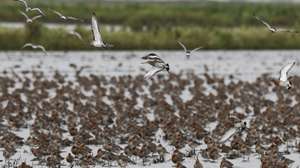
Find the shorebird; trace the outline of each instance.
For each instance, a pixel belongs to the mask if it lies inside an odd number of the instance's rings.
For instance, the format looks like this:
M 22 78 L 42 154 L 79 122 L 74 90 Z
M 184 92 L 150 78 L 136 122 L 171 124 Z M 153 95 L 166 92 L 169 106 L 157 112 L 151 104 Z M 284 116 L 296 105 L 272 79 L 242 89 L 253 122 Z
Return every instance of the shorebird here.
M 146 79 L 150 79 L 151 78 L 158 73 L 164 70 L 167 70 L 165 71 L 169 72 L 169 64 L 165 63 L 158 55 L 154 53 L 151 53 L 147 55 L 142 57 L 142 59 L 146 60 L 146 61 L 142 63 L 145 64 L 149 64 L 155 68 L 155 69 L 152 70 L 145 74 L 144 78 Z
M 289 79 L 288 74 L 289 72 L 296 63 L 294 60 L 293 62 L 286 65 L 280 70 L 280 72 L 279 85 L 282 86 L 287 87 L 285 88 L 290 89 L 292 86 L 292 84 Z
M 184 50 L 186 54 L 186 58 L 189 59 L 191 54 L 196 51 L 202 48 L 203 47 L 199 47 L 192 50 L 188 50 L 184 44 L 179 41 L 177 41 L 181 46 Z
M 21 48 L 23 49 L 27 47 L 31 47 L 33 49 L 38 49 L 42 50 L 45 54 L 46 56 L 47 54 L 47 53 L 45 49 L 42 45 L 36 45 L 31 43 L 27 43 Z
M 105 48 L 113 47 L 113 45 L 109 44 L 103 42 L 100 32 L 99 28 L 98 27 L 98 21 L 97 21 L 95 13 L 93 13 L 91 20 L 91 27 L 93 38 L 93 42 L 92 40 L 91 45 L 95 47 L 102 48 L 102 47 Z
M 271 25 L 259 17 L 257 16 L 255 16 L 256 20 L 260 21 L 260 22 L 266 26 L 269 31 L 273 33 L 278 32 L 283 32 L 298 33 L 293 30 L 287 29 L 278 28 Z
M 32 11 L 36 11 L 40 13 L 41 15 L 45 16 L 44 12 L 39 8 L 33 8 L 29 7 L 26 1 L 24 0 L 14 0 L 20 2 L 24 5 L 26 13 L 27 12 Z
M 141 58 L 145 60 L 147 60 L 141 64 L 149 64 L 154 67 L 159 68 L 161 68 L 167 65 L 156 53 L 150 53 L 145 56 L 141 57 Z
M 55 10 L 51 10 L 54 11 L 52 12 L 59 16 L 62 20 L 75 20 L 76 21 L 81 19 L 74 17 L 70 16 L 66 16 L 59 12 Z
M 37 20 L 37 19 L 42 17 L 42 15 L 38 15 L 31 18 L 30 18 L 26 15 L 27 14 L 21 11 L 19 11 L 26 19 L 26 23 L 31 23 L 35 20 Z
M 82 41 L 83 39 L 81 35 L 77 32 L 74 30 L 72 30 L 68 32 L 68 34 L 73 36 L 76 37 Z

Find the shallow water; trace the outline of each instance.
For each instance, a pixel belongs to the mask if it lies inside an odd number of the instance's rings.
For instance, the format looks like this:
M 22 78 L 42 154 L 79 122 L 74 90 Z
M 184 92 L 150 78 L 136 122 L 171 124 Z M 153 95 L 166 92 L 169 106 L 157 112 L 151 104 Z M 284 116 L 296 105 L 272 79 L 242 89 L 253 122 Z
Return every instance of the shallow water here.
M 86 74 L 91 73 L 101 75 L 113 76 L 118 75 L 135 75 L 143 73 L 152 68 L 141 63 L 140 57 L 152 51 L 141 51 L 137 52 L 125 51 L 112 52 L 108 51 L 101 51 L 97 52 L 51 52 L 46 56 L 39 52 L 0 52 L 0 71 L 10 71 L 13 69 L 17 74 L 22 71 L 35 69 L 44 72 L 50 76 L 57 70 L 68 75 L 71 79 L 74 74 L 74 69 L 68 65 L 75 64 L 78 66 L 90 66 L 81 73 Z M 206 72 L 205 66 L 207 66 L 209 73 L 225 77 L 232 75 L 237 79 L 250 81 L 254 80 L 262 74 L 267 73 L 277 79 L 281 66 L 294 60 L 300 62 L 299 58 L 300 51 L 203 51 L 195 53 L 190 59 L 186 59 L 183 51 L 157 51 L 165 61 L 169 63 L 171 68 L 171 72 L 177 73 L 182 72 L 188 72 L 193 71 L 200 76 Z M 231 161 L 238 167 L 260 167 L 260 161 L 257 155 L 250 155 L 250 162 L 244 162 L 242 157 Z M 32 155 L 28 153 L 31 149 L 27 146 L 23 146 L 13 157 L 15 159 L 20 158 L 28 163 L 33 159 Z M 285 157 L 287 157 L 297 161 L 290 166 L 295 167 L 300 166 L 299 154 L 294 153 Z M 22 129 L 15 133 L 25 139 L 29 136 L 29 129 Z M 147 167 L 171 167 L 171 160 L 164 163 L 150 165 Z M 220 164 L 221 160 L 219 160 L 214 163 L 206 162 L 202 162 L 205 167 L 216 167 Z M 194 159 L 187 159 L 182 163 L 191 168 L 194 163 Z M 292 70 L 291 74 L 300 74 L 300 68 L 296 67 Z M 206 128 L 212 130 L 217 123 L 213 123 Z M 189 93 L 183 95 L 182 99 L 189 100 Z M 62 156 L 65 157 L 70 149 L 64 149 Z M 0 154 L 0 160 L 4 160 L 1 149 Z M 142 167 L 139 164 L 129 167 Z M 158 137 L 163 133 L 157 133 Z M 168 150 L 173 150 L 171 146 Z M 0 165 L 5 163 L 0 162 Z M 154 116 L 149 115 L 150 118 Z
M 222 76 L 235 75 L 238 79 L 247 80 L 253 80 L 262 74 L 267 73 L 277 78 L 280 70 L 283 65 L 295 60 L 300 64 L 300 51 L 203 51 L 195 53 L 190 59 L 186 59 L 183 51 L 156 51 L 156 53 L 160 54 L 164 60 L 170 64 L 170 71 L 176 73 L 193 71 L 198 74 L 203 74 L 205 71 L 205 65 L 206 65 L 210 73 Z M 48 72 L 52 72 L 56 69 L 62 72 L 68 73 L 74 70 L 68 65 L 71 63 L 77 64 L 79 66 L 91 66 L 83 72 L 90 72 L 98 74 L 102 74 L 111 76 L 116 75 L 135 75 L 150 69 L 150 66 L 141 64 L 142 60 L 139 58 L 152 51 L 140 51 L 136 52 L 132 51 L 99 51 L 97 52 L 50 52 L 48 56 L 46 56 L 39 52 L 0 52 L 0 71 L 7 70 L 17 65 L 21 66 L 15 70 L 24 70 L 37 69 L 37 65 L 41 65 L 40 71 Z M 294 68 L 290 74 L 300 74 L 300 68 Z

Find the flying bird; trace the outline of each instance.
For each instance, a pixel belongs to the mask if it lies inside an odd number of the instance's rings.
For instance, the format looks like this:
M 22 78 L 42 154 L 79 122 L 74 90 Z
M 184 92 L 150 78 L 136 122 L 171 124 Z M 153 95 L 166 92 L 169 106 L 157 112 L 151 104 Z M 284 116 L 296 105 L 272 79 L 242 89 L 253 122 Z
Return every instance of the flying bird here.
M 293 62 L 286 65 L 280 70 L 280 72 L 279 85 L 282 86 L 287 87 L 285 88 L 290 89 L 292 86 L 292 84 L 289 79 L 288 74 L 292 68 L 296 63 L 294 60 Z
M 105 48 L 113 47 L 113 45 L 109 44 L 103 42 L 100 32 L 99 28 L 98 27 L 98 21 L 97 21 L 95 13 L 93 13 L 91 20 L 91 27 L 93 38 L 93 42 L 92 40 L 91 45 L 95 47 L 102 48 L 102 47 Z
M 260 22 L 266 26 L 269 31 L 273 33 L 278 32 L 283 32 L 298 33 L 293 30 L 289 29 L 278 28 L 271 25 L 259 17 L 257 16 L 255 16 L 256 20 L 260 21 Z
M 145 56 L 141 57 L 143 60 L 147 60 L 141 64 L 149 64 L 154 67 L 159 68 L 165 67 L 163 66 L 167 64 L 155 53 L 150 53 Z
M 27 12 L 32 11 L 36 11 L 40 13 L 41 15 L 45 16 L 44 12 L 39 8 L 33 8 L 29 7 L 26 1 L 24 0 L 14 0 L 19 2 L 22 3 L 25 8 L 26 13 Z
M 33 49 L 37 49 L 42 50 L 45 54 L 46 56 L 47 54 L 47 53 L 45 49 L 42 45 L 36 45 L 31 43 L 27 43 L 21 48 L 23 49 L 29 47 L 31 47 Z
M 33 21 L 38 19 L 42 17 L 42 15 L 38 15 L 31 18 L 30 18 L 26 15 L 27 14 L 21 11 L 19 11 L 26 19 L 26 23 L 32 23 Z
M 181 46 L 184 50 L 186 54 L 187 59 L 189 59 L 191 54 L 196 51 L 202 48 L 203 47 L 199 47 L 192 50 L 188 50 L 184 44 L 179 41 L 177 41 Z
M 149 64 L 154 67 L 154 69 L 145 74 L 144 78 L 146 79 L 150 79 L 151 78 L 158 73 L 164 70 L 167 70 L 165 71 L 169 72 L 169 64 L 168 64 L 161 59 L 158 55 L 154 53 L 151 53 L 147 55 L 142 57 L 142 59 L 146 60 L 146 61 L 142 63 L 145 64 Z
M 54 13 L 58 16 L 63 20 L 73 20 L 76 21 L 81 19 L 74 17 L 70 16 L 66 16 L 59 12 L 54 10 L 52 10 L 53 12 Z
M 83 39 L 81 35 L 77 32 L 73 30 L 69 32 L 68 33 L 68 34 L 73 36 L 77 38 L 82 41 Z

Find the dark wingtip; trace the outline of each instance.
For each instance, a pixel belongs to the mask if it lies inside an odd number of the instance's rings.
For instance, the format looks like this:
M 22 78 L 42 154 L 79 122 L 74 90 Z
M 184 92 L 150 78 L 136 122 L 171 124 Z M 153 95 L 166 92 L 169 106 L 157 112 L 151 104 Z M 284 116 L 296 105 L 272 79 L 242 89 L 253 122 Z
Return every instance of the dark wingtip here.
M 166 70 L 169 72 L 170 69 L 169 64 L 166 64 Z

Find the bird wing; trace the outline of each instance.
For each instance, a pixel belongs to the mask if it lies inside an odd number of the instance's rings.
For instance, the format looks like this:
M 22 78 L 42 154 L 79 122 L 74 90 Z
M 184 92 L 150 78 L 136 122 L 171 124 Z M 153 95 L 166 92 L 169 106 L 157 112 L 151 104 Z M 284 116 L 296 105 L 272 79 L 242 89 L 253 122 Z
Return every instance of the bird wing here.
M 77 32 L 75 31 L 71 31 L 70 34 L 75 36 L 79 39 L 82 40 L 82 36 Z
M 194 49 L 191 51 L 191 53 L 199 50 L 200 49 L 204 48 L 203 47 L 199 47 Z
M 35 20 L 42 17 L 42 15 L 36 15 L 38 16 L 34 16 L 32 19 L 33 22 Z
M 278 28 L 277 27 L 277 31 L 280 32 L 294 33 L 300 33 L 296 31 L 297 30 L 292 29 Z
M 164 69 L 162 68 L 158 68 L 160 69 L 154 69 L 150 71 L 144 75 L 144 79 L 148 79 L 147 80 L 151 78 L 158 73 Z
M 26 14 L 27 13 L 22 12 L 24 11 L 19 11 L 21 15 L 22 14 L 27 20 L 30 19 Z
M 184 50 L 186 53 L 187 51 L 187 49 L 184 44 L 179 41 L 177 41 L 181 46 Z
M 40 45 L 36 45 L 35 48 L 37 49 L 41 49 L 45 55 L 48 55 L 46 50 L 44 46 Z
M 73 32 L 75 33 L 75 37 L 76 36 L 81 40 L 82 40 L 82 36 L 77 32 Z
M 65 16 L 60 13 L 60 12 L 53 10 L 54 13 L 60 17 L 64 17 Z
M 45 16 L 45 13 L 39 8 L 33 8 L 29 10 L 34 11 L 36 11 L 40 13 L 41 15 Z
M 99 42 L 103 42 L 102 39 L 101 35 L 99 31 L 98 24 L 98 22 L 94 13 L 93 14 L 93 15 L 91 19 L 91 27 L 94 40 Z
M 28 8 L 27 2 L 24 0 L 15 0 L 22 3 L 23 3 L 26 9 Z
M 293 62 L 286 65 L 281 69 L 280 74 L 280 81 L 284 81 L 288 80 L 288 74 L 289 72 L 295 64 L 296 63 L 294 60 Z
M 269 30 L 274 29 L 272 26 L 265 21 L 260 18 L 256 16 L 255 18 L 266 26 Z
M 67 19 L 70 20 L 76 20 L 74 21 L 78 20 L 79 20 L 79 19 L 75 17 L 67 16 Z
M 41 45 L 37 45 L 36 48 L 40 49 L 45 52 L 46 52 L 45 48 Z
M 27 43 L 25 44 L 24 44 L 22 48 L 30 47 L 33 48 L 33 44 L 31 43 Z
M 142 56 L 142 59 L 148 60 L 147 63 L 148 61 L 152 63 L 149 64 L 153 65 L 151 64 L 155 64 L 155 67 L 160 67 L 160 65 L 164 65 L 165 63 L 160 57 L 156 56 L 150 56 L 147 58 L 143 58 Z

